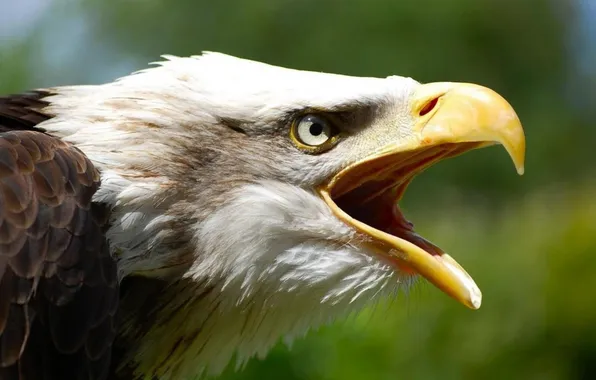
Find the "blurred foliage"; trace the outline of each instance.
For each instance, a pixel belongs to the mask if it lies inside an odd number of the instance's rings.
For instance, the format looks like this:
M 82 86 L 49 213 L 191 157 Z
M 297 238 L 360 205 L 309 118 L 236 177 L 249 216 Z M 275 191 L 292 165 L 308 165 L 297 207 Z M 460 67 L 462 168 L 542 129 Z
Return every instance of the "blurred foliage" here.
M 231 367 L 223 379 L 454 379 L 596 379 L 596 300 L 591 291 L 596 287 L 596 208 L 594 200 L 596 192 L 594 107 L 582 108 L 586 96 L 596 96 L 596 91 L 574 75 L 574 57 L 570 53 L 571 27 L 575 24 L 574 1 L 515 0 L 431 0 L 409 1 L 381 0 L 253 0 L 249 1 L 145 0 L 55 0 L 56 4 L 27 38 L 0 45 L 0 91 L 4 93 L 40 86 L 107 80 L 140 68 L 164 54 L 188 55 L 213 50 L 295 68 L 368 76 L 404 75 L 423 81 L 464 81 L 487 85 L 505 96 L 516 108 L 527 132 L 526 176 L 518 178 L 502 149 L 485 149 L 436 165 L 414 182 L 407 195 L 405 209 L 420 231 L 450 252 L 474 275 L 484 292 L 484 305 L 477 313 L 466 310 L 430 286 L 422 283 L 407 296 L 321 330 L 295 342 L 291 350 L 281 345 L 264 360 L 253 360 L 238 374 Z

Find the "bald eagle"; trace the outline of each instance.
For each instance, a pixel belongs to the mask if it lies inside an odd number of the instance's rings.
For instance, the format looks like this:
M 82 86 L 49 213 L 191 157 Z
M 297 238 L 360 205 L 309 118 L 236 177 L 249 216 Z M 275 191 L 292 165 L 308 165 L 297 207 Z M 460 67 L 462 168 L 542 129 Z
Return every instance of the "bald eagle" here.
M 385 297 L 391 297 L 420 275 L 454 299 L 475 310 L 481 305 L 481 292 L 468 274 L 446 253 L 417 234 L 397 206 L 412 177 L 439 160 L 497 143 L 505 147 L 521 175 L 524 166 L 525 136 L 515 111 L 501 96 L 482 86 L 460 83 L 421 83 L 406 77 L 366 78 L 293 70 L 216 53 L 187 57 L 166 56 L 156 65 L 106 84 L 49 88 L 0 98 L 0 379 L 195 379 L 205 374 L 220 374 L 234 355 L 240 364 L 254 356 L 263 356 L 281 337 L 290 340 L 310 329 Z

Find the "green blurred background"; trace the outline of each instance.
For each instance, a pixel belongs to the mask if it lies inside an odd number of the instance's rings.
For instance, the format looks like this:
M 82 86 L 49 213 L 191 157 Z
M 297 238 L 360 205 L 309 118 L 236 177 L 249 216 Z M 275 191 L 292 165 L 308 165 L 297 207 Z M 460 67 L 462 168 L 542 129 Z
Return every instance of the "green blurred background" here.
M 104 82 L 146 66 L 163 54 L 188 55 L 213 50 L 295 68 L 368 76 L 404 75 L 423 81 L 465 81 L 487 85 L 505 96 L 517 110 L 527 133 L 526 175 L 519 178 L 502 148 L 477 151 L 435 166 L 419 177 L 406 194 L 405 211 L 419 231 L 457 258 L 475 278 L 484 292 L 484 304 L 478 312 L 468 311 L 426 283 L 420 283 L 409 294 L 309 334 L 288 348 L 281 343 L 265 360 L 253 359 L 241 373 L 229 368 L 222 379 L 307 379 L 311 380 L 412 379 L 596 379 L 596 125 L 596 0 L 404 0 L 334 1 L 294 0 L 211 1 L 195 0 L 0 0 L 0 93 L 11 93 L 41 86 Z

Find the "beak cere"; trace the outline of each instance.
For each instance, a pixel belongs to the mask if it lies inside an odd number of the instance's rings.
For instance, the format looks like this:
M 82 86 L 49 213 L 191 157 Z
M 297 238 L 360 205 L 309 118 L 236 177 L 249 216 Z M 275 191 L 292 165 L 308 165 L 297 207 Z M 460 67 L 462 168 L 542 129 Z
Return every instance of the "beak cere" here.
M 503 145 L 511 157 L 520 175 L 524 172 L 525 138 L 521 124 L 515 112 L 508 102 L 492 90 L 472 84 L 442 83 L 433 83 L 420 86 L 413 96 L 410 105 L 413 123 L 412 136 L 405 141 L 397 141 L 381 148 L 368 156 L 342 170 L 319 188 L 320 195 L 337 217 L 357 230 L 366 248 L 397 267 L 407 274 L 419 274 L 450 296 L 472 309 L 478 309 L 481 304 L 481 292 L 467 272 L 452 258 L 436 246 L 414 232 L 412 224 L 405 219 L 397 204 L 414 176 L 438 161 L 461 154 L 470 150 L 499 143 Z

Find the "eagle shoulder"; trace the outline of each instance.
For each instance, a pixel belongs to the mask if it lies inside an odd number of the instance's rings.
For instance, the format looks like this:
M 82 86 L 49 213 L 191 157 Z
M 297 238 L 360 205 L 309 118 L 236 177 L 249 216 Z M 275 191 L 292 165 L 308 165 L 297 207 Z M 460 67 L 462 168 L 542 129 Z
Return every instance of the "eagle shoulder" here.
M 90 200 L 100 184 L 99 172 L 80 150 L 61 140 L 46 134 L 35 126 L 50 117 L 40 112 L 44 105 L 42 92 L 23 95 L 0 98 L 0 378 L 6 380 L 29 379 L 106 379 L 110 366 L 111 348 L 115 333 L 115 316 L 118 304 L 118 285 L 116 264 L 110 254 L 104 231 L 108 213 Z

